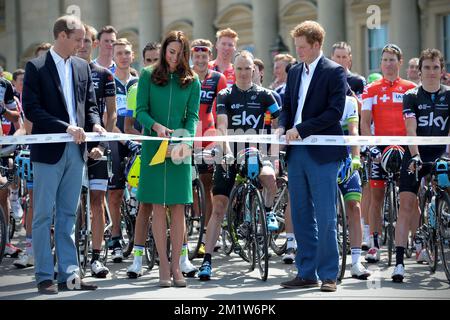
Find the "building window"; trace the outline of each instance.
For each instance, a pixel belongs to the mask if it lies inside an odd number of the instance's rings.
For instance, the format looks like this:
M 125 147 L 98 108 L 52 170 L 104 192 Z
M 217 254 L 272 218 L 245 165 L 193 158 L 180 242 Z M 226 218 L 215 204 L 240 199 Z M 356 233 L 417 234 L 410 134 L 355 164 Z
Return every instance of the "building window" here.
M 6 19 L 5 21 L 6 15 L 5 0 L 0 0 L 0 32 L 3 32 L 5 30 L 6 24 Z
M 375 72 L 381 72 L 380 67 L 380 62 L 382 49 L 388 42 L 388 29 L 386 24 L 382 24 L 380 29 L 368 29 L 368 33 L 367 37 L 368 43 L 368 56 L 367 60 L 368 64 L 368 74 Z
M 450 70 L 450 14 L 443 17 L 443 26 L 444 30 L 443 31 L 443 38 L 444 44 L 443 42 L 444 53 L 444 57 L 446 57 L 446 69 L 448 73 Z

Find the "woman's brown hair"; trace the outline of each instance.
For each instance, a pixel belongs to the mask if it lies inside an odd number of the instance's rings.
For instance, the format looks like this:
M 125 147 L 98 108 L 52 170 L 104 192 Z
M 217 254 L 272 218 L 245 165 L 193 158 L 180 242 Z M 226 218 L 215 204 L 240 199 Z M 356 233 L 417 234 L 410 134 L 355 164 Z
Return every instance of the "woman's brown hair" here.
M 175 72 L 180 78 L 180 86 L 184 88 L 194 81 L 194 73 L 189 66 L 190 48 L 188 39 L 182 31 L 170 31 L 166 36 L 162 44 L 160 52 L 160 57 L 159 61 L 155 66 L 151 76 L 151 80 L 156 84 L 162 86 L 167 85 L 170 71 L 170 69 L 165 57 L 167 48 L 170 43 L 176 41 L 181 44 L 181 49 L 179 62 Z

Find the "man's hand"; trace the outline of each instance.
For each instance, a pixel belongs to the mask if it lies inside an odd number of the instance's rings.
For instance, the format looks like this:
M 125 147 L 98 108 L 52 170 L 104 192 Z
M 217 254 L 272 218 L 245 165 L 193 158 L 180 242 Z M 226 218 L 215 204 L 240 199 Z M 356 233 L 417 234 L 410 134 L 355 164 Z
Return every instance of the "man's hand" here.
M 286 143 L 288 144 L 292 141 L 298 140 L 301 141 L 301 138 L 298 132 L 297 128 L 293 127 L 293 128 L 287 131 L 286 134 Z
M 420 167 L 421 169 L 423 163 L 419 154 L 417 154 L 411 158 L 409 162 L 409 164 L 408 171 L 414 173 L 415 173 L 416 170 L 420 170 Z
M 86 141 L 86 135 L 84 129 L 80 127 L 72 126 L 74 125 L 69 125 L 66 131 L 68 134 L 72 135 L 73 139 L 76 144 L 80 144 Z
M 96 123 L 93 127 L 93 130 L 91 131 L 99 133 L 101 135 L 107 132 L 106 129 L 104 129 L 101 125 L 97 124 Z
M 362 165 L 361 164 L 360 156 L 352 156 L 351 166 L 352 170 L 352 172 L 360 169 Z
M 169 129 L 162 125 L 158 123 L 156 123 L 152 126 L 152 130 L 156 132 L 158 136 L 158 137 L 169 138 L 171 133 L 173 133 L 173 130 Z
M 93 159 L 96 160 L 97 160 L 103 157 L 105 149 L 101 146 L 97 146 L 97 147 L 92 148 L 91 152 L 89 153 L 88 157 Z

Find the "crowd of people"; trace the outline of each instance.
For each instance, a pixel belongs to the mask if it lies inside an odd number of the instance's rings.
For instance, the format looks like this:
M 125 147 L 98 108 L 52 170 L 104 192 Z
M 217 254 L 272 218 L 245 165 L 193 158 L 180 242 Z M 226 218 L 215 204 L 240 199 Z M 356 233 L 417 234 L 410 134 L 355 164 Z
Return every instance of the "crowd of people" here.
M 281 260 L 285 264 L 295 263 L 299 273 L 294 279 L 280 283 L 283 288 L 306 288 L 320 286 L 324 292 L 336 291 L 339 258 L 336 230 L 336 195 L 339 187 L 344 197 L 348 220 L 353 278 L 366 279 L 371 276 L 361 257 L 364 250 L 366 263 L 379 263 L 382 227 L 381 214 L 385 190 L 386 174 L 381 163 L 381 154 L 390 146 L 301 146 L 288 143 L 314 135 L 413 136 L 449 136 L 450 75 L 445 72 L 444 56 L 436 49 L 426 49 L 407 63 L 407 80 L 400 77 L 403 65 L 403 52 L 396 44 L 388 44 L 381 50 L 380 73 L 372 73 L 366 78 L 352 72 L 352 48 L 346 41 L 333 44 L 330 58 L 323 55 L 325 31 L 317 22 L 305 21 L 291 31 L 298 59 L 287 53 L 276 54 L 272 61 L 262 61 L 246 50 L 238 51 L 239 35 L 230 28 L 218 31 L 215 45 L 208 39 L 188 39 L 182 31 L 170 31 L 160 43 L 147 43 L 142 52 L 143 69 L 138 72 L 131 65 L 138 60 L 128 39 L 120 38 L 114 26 L 105 26 L 99 31 L 71 16 L 63 16 L 54 23 L 54 44 L 44 43 L 35 50 L 36 57 L 27 63 L 25 70 L 17 69 L 8 80 L 8 73 L 0 69 L 0 107 L 2 136 L 67 132 L 74 137 L 74 143 L 38 144 L 30 146 L 34 180 L 27 183 L 31 203 L 24 218 L 26 229 L 25 251 L 7 242 L 5 254 L 18 259 L 12 263 L 19 268 L 34 267 L 38 291 L 43 294 L 55 294 L 68 288 L 66 282 L 72 275 L 71 265 L 79 265 L 73 235 L 84 167 L 88 170 L 92 224 L 92 258 L 90 265 L 92 276 L 104 279 L 110 271 L 100 259 L 102 245 L 111 247 L 113 263 L 122 263 L 121 205 L 127 186 L 124 159 L 141 148 L 141 166 L 137 197 L 139 204 L 134 236 L 133 263 L 127 267 L 128 278 L 142 277 L 144 253 L 150 222 L 159 258 L 159 287 L 187 287 L 186 275 L 197 277 L 202 281 L 210 280 L 213 273 L 212 256 L 220 246 L 219 235 L 238 170 L 235 160 L 241 150 L 237 145 L 227 142 L 171 142 L 165 146 L 159 141 L 143 141 L 85 142 L 87 132 L 113 132 L 166 138 L 225 135 L 235 132 L 256 134 L 271 133 L 286 137 L 289 190 L 289 202 L 285 212 L 286 251 Z M 448 151 L 445 146 L 405 146 L 400 179 L 400 208 L 396 228 L 396 261 L 392 276 L 393 281 L 402 282 L 405 276 L 404 255 L 409 235 L 414 236 L 420 216 L 417 200 L 419 184 L 409 172 L 417 167 L 421 178 L 430 172 L 420 164 L 435 159 Z M 199 174 L 206 191 L 205 235 L 198 254 L 204 259 L 197 269 L 188 258 L 185 218 L 185 205 L 193 202 L 191 153 L 215 148 L 222 151 L 224 163 L 231 164 L 226 172 L 222 164 L 199 164 Z M 273 207 L 277 191 L 276 178 L 279 171 L 273 161 L 263 161 L 259 174 L 269 232 L 277 232 L 279 225 Z M 18 220 L 23 218 L 18 183 L 0 190 L 0 202 L 8 222 L 10 212 Z M 106 194 L 112 222 L 112 241 L 108 244 L 103 243 Z M 50 229 L 54 222 L 57 259 L 57 283 L 53 283 L 54 267 L 50 244 Z M 360 175 L 362 155 L 371 156 L 369 183 L 363 184 Z M 416 262 L 427 262 L 426 250 L 416 241 Z M 108 174 L 108 164 L 100 160 L 108 151 L 112 155 L 112 178 Z M 170 261 L 167 254 L 167 210 L 170 214 Z M 98 286 L 81 280 L 78 290 L 95 290 Z M 273 75 L 265 74 L 264 64 L 273 64 Z M 263 80 L 274 77 L 268 88 L 262 87 Z M 1 166 L 9 166 L 12 159 L 4 157 Z M 162 149 L 165 155 L 158 162 L 155 157 Z M 94 48 L 98 48 L 98 57 L 92 58 Z

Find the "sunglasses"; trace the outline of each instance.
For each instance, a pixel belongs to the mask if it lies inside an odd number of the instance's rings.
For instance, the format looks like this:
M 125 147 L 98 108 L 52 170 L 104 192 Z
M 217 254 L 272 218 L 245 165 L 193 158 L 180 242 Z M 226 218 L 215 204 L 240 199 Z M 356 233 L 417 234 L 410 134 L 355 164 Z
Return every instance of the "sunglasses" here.
M 402 53 L 401 49 L 396 45 L 394 44 L 389 44 L 385 46 L 384 46 L 382 50 L 382 52 L 386 52 L 384 51 L 391 49 L 399 53 L 399 54 L 403 54 Z
M 194 46 L 192 49 L 192 51 L 197 52 L 210 52 L 210 51 L 209 47 L 203 46 Z

